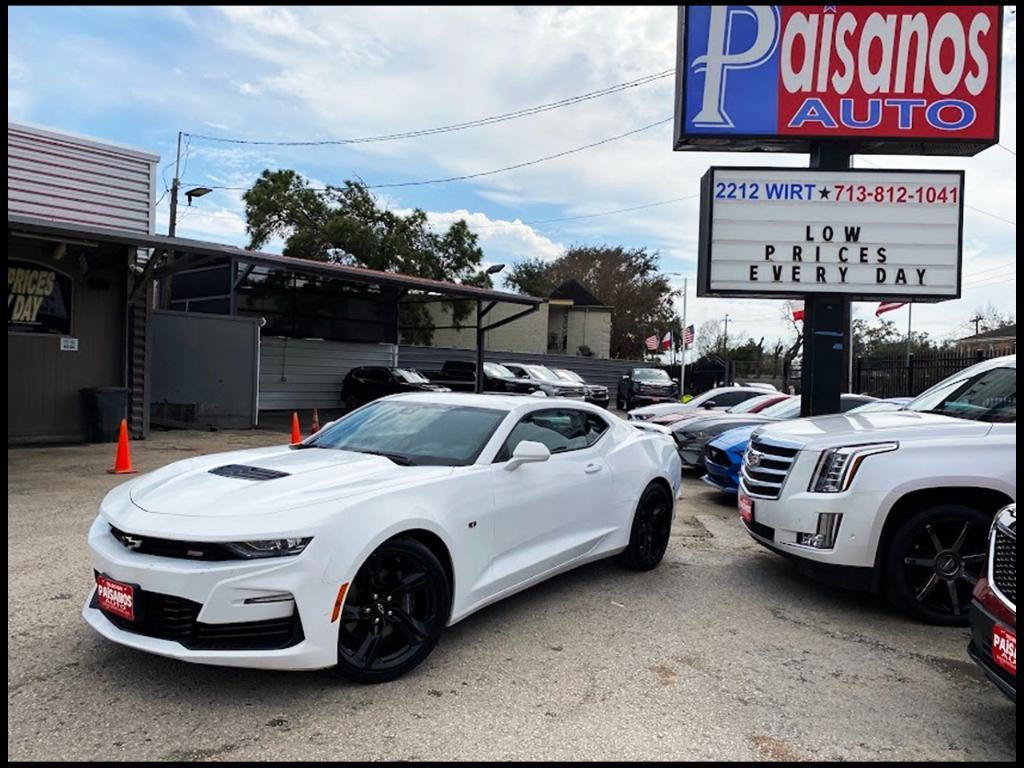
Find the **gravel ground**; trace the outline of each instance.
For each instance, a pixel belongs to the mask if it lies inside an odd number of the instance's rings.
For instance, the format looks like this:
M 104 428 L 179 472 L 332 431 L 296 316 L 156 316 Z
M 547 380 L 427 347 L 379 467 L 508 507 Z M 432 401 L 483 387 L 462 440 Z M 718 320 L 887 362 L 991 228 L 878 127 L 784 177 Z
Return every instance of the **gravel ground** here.
M 122 480 L 103 472 L 113 459 L 113 445 L 10 449 L 8 455 L 8 759 L 349 759 L 1016 760 L 1015 707 L 985 680 L 966 656 L 967 630 L 924 627 L 897 614 L 878 598 L 825 588 L 799 576 L 784 561 L 752 544 L 736 523 L 734 506 L 692 476 L 685 479 L 671 545 L 663 565 L 652 573 L 634 574 L 607 563 L 589 565 L 490 607 L 449 630 L 431 657 L 408 677 L 385 686 L 361 687 L 339 683 L 325 673 L 274 673 L 201 667 L 145 655 L 109 643 L 91 631 L 78 615 L 92 584 L 85 537 L 101 495 Z M 281 438 L 267 431 L 202 433 L 156 432 L 150 440 L 133 444 L 135 464 L 144 471 L 199 453 L 267 444 Z

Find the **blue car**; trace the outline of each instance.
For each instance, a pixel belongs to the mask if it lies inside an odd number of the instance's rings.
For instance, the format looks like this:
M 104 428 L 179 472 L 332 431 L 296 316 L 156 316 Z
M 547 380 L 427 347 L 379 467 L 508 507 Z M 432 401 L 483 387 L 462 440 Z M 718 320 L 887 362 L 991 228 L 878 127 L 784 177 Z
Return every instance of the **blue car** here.
M 761 424 L 739 427 L 726 431 L 707 444 L 705 448 L 704 463 L 707 473 L 702 479 L 708 484 L 726 493 L 737 493 L 742 459 L 752 434 Z

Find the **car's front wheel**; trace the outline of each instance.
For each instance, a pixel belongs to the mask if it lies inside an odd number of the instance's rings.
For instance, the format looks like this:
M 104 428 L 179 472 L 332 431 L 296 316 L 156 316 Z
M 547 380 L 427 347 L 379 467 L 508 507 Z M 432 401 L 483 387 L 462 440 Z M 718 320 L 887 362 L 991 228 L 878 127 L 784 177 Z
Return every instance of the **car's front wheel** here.
M 982 570 L 987 550 L 987 532 L 992 519 L 979 509 L 960 504 L 949 503 L 935 505 L 915 513 L 902 523 L 893 536 L 885 554 L 886 591 L 892 602 L 919 620 L 932 624 L 951 626 L 966 625 L 972 590 Z
M 419 541 L 400 536 L 382 544 L 360 568 L 347 593 L 339 621 L 337 675 L 361 683 L 383 683 L 402 676 L 423 661 L 433 649 L 448 619 L 451 603 L 449 584 L 443 567 L 432 551 Z
M 674 504 L 670 494 L 661 483 L 652 483 L 643 491 L 635 512 L 628 545 L 624 551 L 618 555 L 619 563 L 631 569 L 643 571 L 654 569 L 661 561 L 668 547 L 671 531 Z

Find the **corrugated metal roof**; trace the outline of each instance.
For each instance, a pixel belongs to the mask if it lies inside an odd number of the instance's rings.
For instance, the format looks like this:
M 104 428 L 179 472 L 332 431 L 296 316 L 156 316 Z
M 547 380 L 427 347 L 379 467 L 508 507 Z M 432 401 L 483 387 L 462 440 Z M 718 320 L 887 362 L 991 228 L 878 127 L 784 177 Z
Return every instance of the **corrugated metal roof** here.
M 13 213 L 8 211 L 8 231 L 50 237 L 111 243 L 134 247 L 145 247 L 199 255 L 233 258 L 243 263 L 280 268 L 300 273 L 444 294 L 464 298 L 532 305 L 543 304 L 545 299 L 531 296 L 352 266 L 315 261 L 250 250 L 219 243 L 141 233 L 124 230 L 59 222 Z

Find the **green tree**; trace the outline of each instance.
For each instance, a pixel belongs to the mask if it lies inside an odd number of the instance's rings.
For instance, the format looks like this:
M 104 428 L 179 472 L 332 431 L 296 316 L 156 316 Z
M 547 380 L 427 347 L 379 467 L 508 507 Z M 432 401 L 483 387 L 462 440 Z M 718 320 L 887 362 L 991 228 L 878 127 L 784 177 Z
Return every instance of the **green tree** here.
M 854 355 L 867 357 L 881 355 L 906 354 L 907 342 L 905 333 L 901 332 L 893 321 L 882 318 L 878 326 L 869 320 L 853 319 L 852 338 Z M 916 354 L 938 349 L 939 345 L 925 332 L 912 332 L 911 351 Z
M 680 333 L 673 303 L 677 294 L 658 268 L 659 254 L 641 247 L 631 249 L 618 246 L 583 246 L 575 245 L 555 261 L 548 262 L 538 259 L 529 259 L 516 265 L 505 278 L 506 285 L 522 293 L 547 297 L 555 287 L 565 280 L 575 278 L 606 305 L 612 307 L 610 353 L 613 358 L 636 358 L 642 354 L 644 339 L 653 334 L 661 335 L 670 330 Z
M 347 180 L 342 186 L 329 186 L 323 191 L 312 189 L 307 180 L 293 170 L 265 170 L 244 196 L 250 248 L 258 249 L 276 236 L 285 239 L 283 253 L 287 256 L 356 266 L 432 279 L 490 287 L 490 278 L 479 269 L 484 254 L 477 243 L 477 237 L 463 220 L 456 221 L 444 232 L 431 231 L 425 211 L 417 209 L 404 216 L 381 208 L 364 184 Z M 431 317 L 422 304 L 403 304 L 399 311 L 404 340 L 414 343 L 429 343 L 434 332 Z M 471 302 L 457 301 L 448 304 L 455 324 L 465 319 L 471 311 Z

